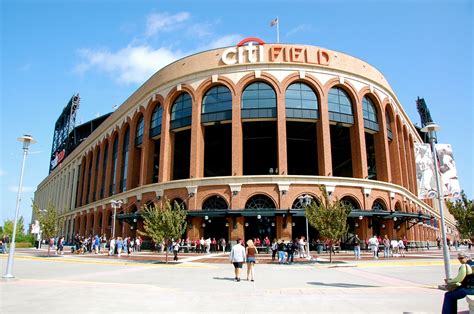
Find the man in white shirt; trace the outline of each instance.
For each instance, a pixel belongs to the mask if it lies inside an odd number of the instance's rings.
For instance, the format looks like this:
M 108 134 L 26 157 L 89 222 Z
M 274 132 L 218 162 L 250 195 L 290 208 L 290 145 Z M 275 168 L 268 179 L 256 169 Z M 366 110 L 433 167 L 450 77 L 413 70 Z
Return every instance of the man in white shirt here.
M 377 238 L 375 234 L 372 238 L 370 238 L 368 242 L 369 246 L 372 250 L 373 251 L 373 255 L 374 259 L 378 259 L 377 254 L 379 243 L 378 239 Z
M 245 248 L 242 246 L 240 237 L 237 240 L 237 244 L 233 246 L 230 254 L 230 258 L 229 258 L 232 264 L 234 265 L 235 281 L 239 282 L 240 280 L 240 271 L 246 258 L 246 255 Z

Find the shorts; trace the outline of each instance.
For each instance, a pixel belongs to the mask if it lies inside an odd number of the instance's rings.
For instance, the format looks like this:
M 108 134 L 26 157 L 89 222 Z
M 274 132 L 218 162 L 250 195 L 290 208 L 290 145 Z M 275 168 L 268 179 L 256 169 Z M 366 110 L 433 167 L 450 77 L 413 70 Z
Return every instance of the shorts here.
M 234 268 L 242 268 L 243 264 L 243 262 L 233 262 Z
M 255 257 L 247 257 L 247 261 L 245 262 L 250 263 L 255 263 L 256 261 Z

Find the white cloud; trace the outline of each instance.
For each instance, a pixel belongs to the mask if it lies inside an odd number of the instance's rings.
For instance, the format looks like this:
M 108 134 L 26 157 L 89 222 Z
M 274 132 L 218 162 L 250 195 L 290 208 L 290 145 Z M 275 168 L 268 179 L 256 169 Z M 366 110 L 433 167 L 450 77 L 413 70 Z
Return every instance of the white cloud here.
M 84 60 L 75 68 L 78 73 L 82 74 L 92 69 L 107 73 L 114 77 L 118 82 L 127 84 L 132 83 L 142 83 L 157 71 L 166 65 L 178 59 L 183 55 L 179 52 L 175 52 L 163 47 L 155 49 L 145 44 L 144 45 L 132 46 L 130 45 L 115 52 L 111 52 L 107 50 L 82 49 L 78 51 L 79 55 Z
M 7 175 L 6 174 L 6 172 L 2 169 L 0 169 L 0 177 Z
M 187 12 L 181 12 L 174 15 L 170 15 L 170 14 L 166 12 L 164 13 L 158 13 L 152 14 L 147 18 L 145 35 L 149 37 L 154 35 L 160 32 L 170 31 L 177 28 L 179 24 L 189 19 L 191 15 Z
M 33 187 L 23 186 L 22 189 L 22 193 L 24 193 L 31 192 L 35 190 L 35 187 Z M 19 193 L 18 192 L 18 186 L 9 186 L 8 190 L 11 192 Z
M 286 37 L 290 37 L 298 33 L 309 32 L 307 31 L 311 30 L 311 26 L 307 24 L 302 24 L 293 28 L 286 33 Z
M 200 50 L 205 50 L 217 48 L 237 45 L 237 43 L 241 41 L 242 37 L 241 35 L 237 34 L 230 34 L 232 35 L 227 35 L 220 37 L 217 38 L 213 40 L 203 47 L 200 47 L 199 51 Z

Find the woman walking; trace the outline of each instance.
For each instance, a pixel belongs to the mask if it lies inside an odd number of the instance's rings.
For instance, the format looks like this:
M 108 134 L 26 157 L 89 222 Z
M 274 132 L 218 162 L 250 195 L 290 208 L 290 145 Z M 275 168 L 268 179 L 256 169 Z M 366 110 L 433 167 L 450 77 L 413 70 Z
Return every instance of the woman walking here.
M 254 282 L 254 266 L 256 262 L 256 254 L 258 254 L 258 251 L 256 247 L 251 239 L 250 238 L 247 242 L 246 254 L 247 258 L 247 281 L 248 281 L 250 277 L 250 281 Z

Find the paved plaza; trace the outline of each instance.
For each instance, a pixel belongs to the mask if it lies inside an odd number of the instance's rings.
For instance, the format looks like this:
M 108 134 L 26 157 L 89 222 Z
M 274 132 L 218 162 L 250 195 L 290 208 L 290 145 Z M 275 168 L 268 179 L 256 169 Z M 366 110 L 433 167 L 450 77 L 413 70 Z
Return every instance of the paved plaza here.
M 277 265 L 270 261 L 256 264 L 255 282 L 245 281 L 245 267 L 241 282 L 233 282 L 233 266 L 227 262 L 227 256 L 222 254 L 181 255 L 179 263 L 163 264 L 149 252 L 137 253 L 132 259 L 125 256 L 120 258 L 101 255 L 71 255 L 46 257 L 46 250 L 23 249 L 17 251 L 13 271 L 16 279 L 0 281 L 1 294 L 0 313 L 78 313 L 213 312 L 258 313 L 270 312 L 303 313 L 440 313 L 444 293 L 435 287 L 443 281 L 444 270 L 441 251 L 437 250 L 426 252 L 413 252 L 406 258 L 372 260 L 367 253 L 362 260 L 353 261 L 349 253 L 336 255 L 335 260 L 340 262 L 332 264 L 325 262 L 327 254 L 310 263 L 299 259 L 293 265 Z M 0 259 L 2 274 L 6 268 L 7 255 L 2 255 Z M 458 311 L 468 311 L 466 300 L 460 300 Z M 452 259 L 452 273 L 457 274 L 458 262 Z M 262 255 L 261 260 L 271 259 L 269 255 Z

